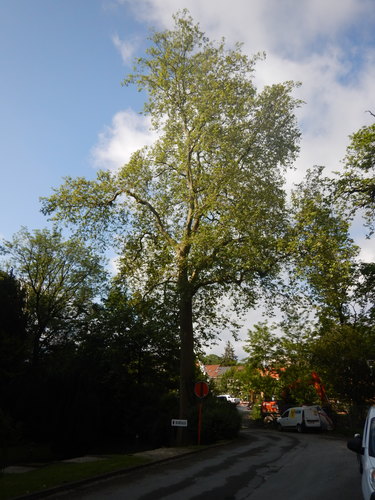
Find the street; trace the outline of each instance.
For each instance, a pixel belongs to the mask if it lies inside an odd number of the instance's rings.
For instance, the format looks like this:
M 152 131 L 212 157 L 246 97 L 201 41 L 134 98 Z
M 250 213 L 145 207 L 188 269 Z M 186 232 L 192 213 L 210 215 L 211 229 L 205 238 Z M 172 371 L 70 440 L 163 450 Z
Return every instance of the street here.
M 168 500 L 224 500 L 228 499 L 239 500 L 245 499 L 258 500 L 262 499 L 297 500 L 361 500 L 360 481 L 355 455 L 347 449 L 345 439 L 333 437 L 329 434 L 302 434 L 261 429 L 242 430 L 239 440 L 227 445 L 215 447 L 168 462 L 156 464 L 117 478 L 97 483 L 73 492 L 65 493 L 70 499 L 113 500 L 155 500 L 159 499 Z

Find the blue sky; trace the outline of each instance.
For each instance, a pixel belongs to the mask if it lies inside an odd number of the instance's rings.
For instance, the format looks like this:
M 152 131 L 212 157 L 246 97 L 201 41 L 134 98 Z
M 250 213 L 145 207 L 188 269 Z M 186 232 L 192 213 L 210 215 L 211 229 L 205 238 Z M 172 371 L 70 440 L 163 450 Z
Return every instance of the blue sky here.
M 134 104 L 139 97 L 136 92 L 122 89 L 120 83 L 125 74 L 125 69 L 120 56 L 112 41 L 112 36 L 119 29 L 125 38 L 138 31 L 145 32 L 147 26 L 141 26 L 123 9 L 107 9 L 105 2 L 93 0 L 5 0 L 0 3 L 0 61 L 1 69 L 0 88 L 1 102 L 0 125 L 1 173 L 1 188 L 0 233 L 8 239 L 22 224 L 31 228 L 44 226 L 46 219 L 40 214 L 39 196 L 49 195 L 51 186 L 58 186 L 65 175 L 95 175 L 91 151 L 98 139 L 99 133 L 117 111 Z
M 162 29 L 171 26 L 173 12 L 186 7 L 212 40 L 226 37 L 228 45 L 240 40 L 249 54 L 265 50 L 268 58 L 257 65 L 256 80 L 258 86 L 291 79 L 303 82 L 297 96 L 306 102 L 298 116 L 303 134 L 300 157 L 296 164 L 297 170 L 288 176 L 289 183 L 300 181 L 307 169 L 315 164 L 325 165 L 328 172 L 341 169 L 340 160 L 344 157 L 349 135 L 361 126 L 374 122 L 365 111 L 370 108 L 375 113 L 375 0 L 192 0 L 0 0 L 0 140 L 1 162 L 0 203 L 0 236 L 9 239 L 23 224 L 30 229 L 41 228 L 48 224 L 40 210 L 39 196 L 49 196 L 52 186 L 60 186 L 64 175 L 94 177 L 97 168 L 115 168 L 126 162 L 131 152 L 152 140 L 146 120 L 137 114 L 142 106 L 142 96 L 133 89 L 121 87 L 120 83 L 129 70 L 132 58 L 143 53 L 150 28 Z M 353 234 L 362 250 L 361 257 L 365 260 L 375 260 L 374 240 L 366 240 L 360 222 L 353 225 Z

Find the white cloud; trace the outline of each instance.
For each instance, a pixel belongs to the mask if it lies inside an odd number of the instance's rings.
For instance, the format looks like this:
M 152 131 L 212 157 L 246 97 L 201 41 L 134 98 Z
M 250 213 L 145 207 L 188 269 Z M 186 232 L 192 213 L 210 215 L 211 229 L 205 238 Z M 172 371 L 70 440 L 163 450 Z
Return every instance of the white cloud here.
M 365 18 L 369 30 L 375 17 L 372 0 L 332 0 L 328 2 L 324 0 L 282 0 L 253 0 L 235 0 L 229 4 L 226 0 L 140 0 L 136 3 L 132 0 L 117 0 L 119 4 L 127 4 L 139 20 L 146 21 L 159 27 L 168 27 L 172 25 L 171 15 L 177 11 L 187 8 L 195 20 L 199 21 L 204 31 L 216 38 L 226 37 L 231 40 L 238 40 L 250 43 L 254 50 L 288 51 L 295 54 L 306 50 L 310 51 L 321 44 L 323 40 L 316 40 L 322 37 L 326 40 L 334 39 L 344 29 Z
M 92 150 L 92 158 L 95 165 L 102 168 L 115 169 L 120 167 L 128 161 L 132 153 L 144 146 L 152 144 L 156 138 L 156 134 L 151 131 L 149 118 L 138 114 L 131 110 L 125 110 L 116 113 L 112 120 L 111 126 L 106 127 L 104 131 L 99 134 L 98 143 Z
M 370 239 L 367 239 L 366 237 L 362 237 L 357 239 L 356 243 L 360 246 L 361 250 L 359 255 L 359 259 L 364 262 L 368 263 L 375 262 L 375 240 L 374 238 Z
M 134 41 L 133 42 L 126 40 L 121 40 L 118 34 L 112 35 L 112 41 L 114 45 L 119 52 L 121 56 L 122 60 L 124 64 L 129 64 L 132 60 L 138 45 L 138 43 Z

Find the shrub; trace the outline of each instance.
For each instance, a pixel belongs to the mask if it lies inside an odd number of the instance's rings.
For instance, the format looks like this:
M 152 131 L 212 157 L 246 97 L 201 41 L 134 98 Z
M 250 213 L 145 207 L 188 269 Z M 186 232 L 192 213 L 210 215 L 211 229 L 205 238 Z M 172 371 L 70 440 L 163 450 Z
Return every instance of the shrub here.
M 201 444 L 210 444 L 223 439 L 231 439 L 237 436 L 241 426 L 242 418 L 235 405 L 226 401 L 215 398 L 211 398 L 202 401 L 202 407 L 201 438 L 200 440 Z M 189 434 L 192 442 L 197 442 L 198 428 L 198 422 L 199 406 L 198 402 L 196 406 L 192 411 L 189 417 Z

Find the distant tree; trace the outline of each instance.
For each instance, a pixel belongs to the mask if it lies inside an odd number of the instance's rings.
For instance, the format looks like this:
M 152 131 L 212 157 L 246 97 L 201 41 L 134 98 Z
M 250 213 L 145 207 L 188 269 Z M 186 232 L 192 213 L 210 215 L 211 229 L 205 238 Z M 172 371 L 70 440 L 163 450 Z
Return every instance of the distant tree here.
M 248 353 L 246 363 L 252 367 L 264 371 L 268 371 L 277 369 L 282 351 L 280 339 L 266 322 L 261 322 L 254 325 L 253 329 L 248 331 L 248 336 L 244 346 L 244 351 Z
M 237 364 L 237 357 L 235 354 L 234 348 L 230 342 L 231 341 L 227 341 L 221 361 L 221 365 L 224 366 L 232 366 Z
M 202 357 L 202 360 L 203 364 L 208 365 L 220 365 L 222 361 L 222 357 L 218 355 L 214 354 L 210 354 Z
M 21 283 L 25 296 L 28 319 L 27 329 L 32 338 L 32 358 L 34 365 L 37 361 L 42 348 L 67 338 L 74 332 L 74 324 L 82 319 L 85 314 L 89 312 L 92 302 L 102 285 L 105 274 L 98 258 L 76 238 L 64 241 L 59 231 L 37 230 L 31 233 L 26 228 L 22 228 L 19 232 L 14 235 L 12 240 L 4 243 L 5 250 L 9 256 L 9 264 L 14 270 L 17 280 Z
M 173 291 L 179 318 L 181 352 L 180 379 L 180 417 L 185 418 L 192 402 L 195 365 L 194 347 L 218 327 L 222 328 L 224 320 L 217 321 L 217 305 L 225 294 L 235 296 L 238 308 L 254 304 L 259 295 L 259 285 L 266 285 L 278 269 L 278 241 L 283 235 L 287 224 L 283 170 L 293 162 L 298 151 L 299 134 L 294 113 L 300 102 L 291 96 L 296 84 L 292 82 L 274 84 L 257 93 L 253 80 L 254 65 L 259 56 L 251 58 L 243 54 L 239 45 L 228 51 L 222 42 L 213 44 L 192 20 L 186 10 L 174 16 L 175 29 L 154 33 L 145 57 L 136 59 L 134 72 L 123 81 L 125 85 L 134 84 L 149 95 L 143 111 L 151 117 L 152 127 L 160 134 L 153 146 L 143 148 L 133 154 L 129 162 L 117 172 L 99 172 L 96 181 L 69 178 L 52 196 L 44 200 L 43 213 L 54 214 L 54 219 L 77 224 L 81 235 L 96 239 L 109 234 L 119 246 L 121 271 L 132 288 L 144 294 Z

